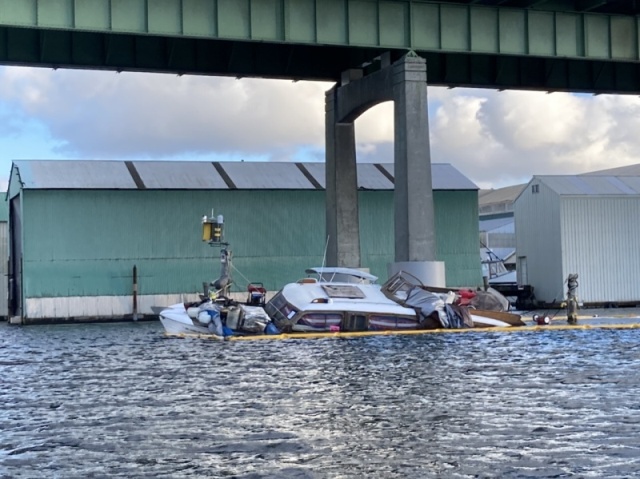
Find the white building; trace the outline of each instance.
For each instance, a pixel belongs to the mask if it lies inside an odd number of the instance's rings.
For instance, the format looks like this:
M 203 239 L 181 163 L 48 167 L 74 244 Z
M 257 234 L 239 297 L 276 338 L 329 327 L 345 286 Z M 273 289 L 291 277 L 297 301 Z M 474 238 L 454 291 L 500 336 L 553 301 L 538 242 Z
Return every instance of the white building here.
M 612 303 L 640 303 L 640 176 L 582 175 L 578 176 L 534 176 L 515 201 L 515 216 L 518 283 L 533 285 L 537 300 L 547 303 L 559 303 L 566 295 L 566 280 L 569 274 L 577 272 L 579 285 L 577 293 L 580 302 L 587 304 Z

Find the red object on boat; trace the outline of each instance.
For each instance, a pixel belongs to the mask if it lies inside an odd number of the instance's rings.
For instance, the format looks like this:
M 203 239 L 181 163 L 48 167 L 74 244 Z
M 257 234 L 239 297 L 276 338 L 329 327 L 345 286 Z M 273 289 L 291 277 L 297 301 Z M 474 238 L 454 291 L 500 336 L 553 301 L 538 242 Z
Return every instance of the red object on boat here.
M 266 288 L 264 288 L 263 283 L 259 282 L 255 282 L 253 283 L 249 283 L 247 287 L 248 297 L 247 302 L 249 305 L 264 306 L 267 292 Z
M 458 304 L 462 306 L 467 306 L 476 295 L 477 294 L 473 291 L 469 289 L 463 289 L 457 292 L 460 297 Z

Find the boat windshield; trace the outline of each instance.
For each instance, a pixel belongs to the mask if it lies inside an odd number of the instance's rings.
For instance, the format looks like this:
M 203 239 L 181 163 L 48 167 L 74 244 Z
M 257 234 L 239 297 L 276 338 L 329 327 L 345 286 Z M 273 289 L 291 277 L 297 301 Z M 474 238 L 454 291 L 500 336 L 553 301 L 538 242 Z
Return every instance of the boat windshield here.
M 338 267 L 316 267 L 312 268 L 308 268 L 305 272 L 310 275 L 317 275 L 319 282 L 339 283 L 375 284 L 378 279 L 377 277 L 366 272 L 358 269 Z

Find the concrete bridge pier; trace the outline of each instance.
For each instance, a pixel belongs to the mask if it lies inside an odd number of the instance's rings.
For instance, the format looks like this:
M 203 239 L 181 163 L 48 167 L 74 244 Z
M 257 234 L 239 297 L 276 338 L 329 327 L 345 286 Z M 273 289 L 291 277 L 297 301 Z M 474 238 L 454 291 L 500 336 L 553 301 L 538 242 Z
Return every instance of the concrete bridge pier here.
M 335 89 L 327 91 L 326 102 L 326 231 L 328 239 L 326 258 L 328 266 L 337 266 L 357 268 L 361 267 L 359 216 L 355 138 L 355 128 L 353 122 L 340 123 L 335 122 Z
M 401 270 L 411 273 L 426 284 L 445 287 L 444 263 L 436 261 L 436 251 L 427 103 L 426 60 L 410 53 L 391 65 L 387 54 L 379 58 L 379 69 L 367 75 L 360 69 L 345 71 L 341 82 L 326 93 L 326 209 L 328 244 L 327 253 L 327 266 L 361 267 L 354 124 L 355 119 L 374 105 L 386 101 L 394 100 L 395 140 L 394 160 L 395 166 L 394 219 L 395 249 L 395 262 L 388 266 L 389 275 Z
M 427 88 L 427 67 L 425 59 L 415 56 L 406 56 L 393 65 L 394 122 L 395 126 L 394 151 L 394 166 L 395 188 L 394 192 L 395 250 L 395 262 L 388 266 L 389 275 L 402 270 L 411 273 L 427 285 L 445 287 L 446 283 L 444 262 L 437 261 L 430 149 Z

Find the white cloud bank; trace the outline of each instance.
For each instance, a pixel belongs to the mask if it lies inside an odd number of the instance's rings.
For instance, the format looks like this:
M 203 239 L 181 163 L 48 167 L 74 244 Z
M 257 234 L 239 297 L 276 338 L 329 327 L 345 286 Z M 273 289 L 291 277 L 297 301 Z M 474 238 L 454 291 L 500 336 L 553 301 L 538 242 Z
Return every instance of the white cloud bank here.
M 4 67 L 0 69 L 0 138 L 5 142 L 18 137 L 21 129 L 35 123 L 41 126 L 54 141 L 52 156 L 74 158 L 127 159 L 226 158 L 254 158 L 283 161 L 311 159 L 323 160 L 324 154 L 324 92 L 332 85 L 325 83 L 278 81 L 144 74 Z M 429 88 L 432 161 L 451 163 L 481 187 L 502 186 L 526 181 L 534 174 L 572 174 L 640 162 L 640 99 L 633 96 L 598 96 L 529 92 L 434 88 Z M 356 123 L 359 161 L 392 162 L 393 146 L 393 107 L 389 102 L 367 112 Z

